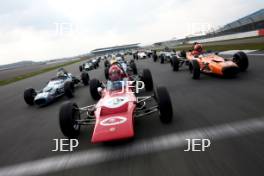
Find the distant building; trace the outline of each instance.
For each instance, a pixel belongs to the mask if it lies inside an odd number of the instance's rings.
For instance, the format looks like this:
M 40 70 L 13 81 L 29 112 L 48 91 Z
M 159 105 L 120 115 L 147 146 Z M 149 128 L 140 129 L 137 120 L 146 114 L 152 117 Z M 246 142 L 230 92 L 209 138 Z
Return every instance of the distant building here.
M 118 52 L 126 50 L 136 49 L 140 48 L 139 45 L 141 43 L 134 43 L 136 44 L 131 44 L 118 46 L 114 46 L 110 47 L 102 48 L 95 49 L 91 51 L 91 54 L 98 55 L 102 55 L 110 53 Z
M 154 43 L 152 46 L 154 48 L 174 47 L 181 44 L 188 43 L 188 41 L 191 41 L 205 39 L 213 37 L 222 36 L 224 36 L 230 34 L 234 34 L 244 32 L 252 31 L 262 29 L 264 29 L 264 9 L 261 9 L 257 11 L 244 17 L 232 22 L 225 25 L 217 30 L 209 32 L 204 35 L 192 36 L 186 36 L 185 38 L 176 40 L 171 40 Z

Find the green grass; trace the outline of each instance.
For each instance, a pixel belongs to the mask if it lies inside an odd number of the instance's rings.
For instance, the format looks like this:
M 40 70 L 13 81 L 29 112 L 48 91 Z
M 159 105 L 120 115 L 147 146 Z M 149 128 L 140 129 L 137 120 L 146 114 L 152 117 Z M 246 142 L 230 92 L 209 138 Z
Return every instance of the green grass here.
M 264 44 L 262 43 L 248 43 L 246 44 L 233 44 L 221 45 L 203 44 L 204 48 L 207 50 L 219 51 L 232 50 L 264 50 Z M 192 45 L 184 45 L 176 47 L 176 50 L 187 50 L 185 51 L 192 49 Z
M 57 65 L 45 68 L 43 68 L 39 70 L 27 73 L 17 76 L 13 77 L 8 79 L 0 80 L 0 86 L 6 85 L 14 82 L 22 80 L 28 78 L 41 74 L 47 72 L 63 67 L 77 63 L 82 61 L 82 59 L 74 61 L 73 61 L 62 64 Z
M 264 50 L 264 37 L 258 38 L 260 37 L 250 37 L 248 38 L 240 39 L 236 39 L 224 41 L 214 42 L 203 43 L 205 50 L 219 51 L 234 50 Z M 187 51 L 191 49 L 192 49 L 192 44 L 183 44 L 169 49 L 176 49 L 177 51 L 181 50 L 185 50 Z M 160 46 L 155 49 L 158 51 L 164 50 L 164 46 Z

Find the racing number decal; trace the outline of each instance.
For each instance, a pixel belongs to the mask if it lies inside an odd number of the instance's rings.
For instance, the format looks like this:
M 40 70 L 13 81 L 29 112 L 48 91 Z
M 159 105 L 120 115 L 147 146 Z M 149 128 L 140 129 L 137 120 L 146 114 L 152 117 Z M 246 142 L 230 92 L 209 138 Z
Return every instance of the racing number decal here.
M 117 125 L 124 123 L 127 121 L 127 118 L 120 116 L 113 116 L 115 117 L 110 117 L 105 119 L 101 121 L 100 120 L 100 125 L 104 126 L 108 126 Z
M 128 98 L 126 97 L 115 97 L 111 98 L 104 103 L 104 106 L 111 108 L 115 108 L 119 107 L 123 105 L 127 102 L 128 102 Z

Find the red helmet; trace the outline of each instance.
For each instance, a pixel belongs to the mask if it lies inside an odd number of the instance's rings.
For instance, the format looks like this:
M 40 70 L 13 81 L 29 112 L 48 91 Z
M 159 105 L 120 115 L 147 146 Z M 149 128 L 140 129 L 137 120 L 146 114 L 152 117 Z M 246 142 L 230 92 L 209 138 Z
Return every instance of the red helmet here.
M 122 79 L 122 75 L 123 73 L 122 69 L 118 66 L 116 65 L 112 65 L 109 69 L 109 79 L 112 81 L 117 81 Z
M 201 52 L 203 51 L 202 45 L 198 43 L 194 45 L 194 51 Z

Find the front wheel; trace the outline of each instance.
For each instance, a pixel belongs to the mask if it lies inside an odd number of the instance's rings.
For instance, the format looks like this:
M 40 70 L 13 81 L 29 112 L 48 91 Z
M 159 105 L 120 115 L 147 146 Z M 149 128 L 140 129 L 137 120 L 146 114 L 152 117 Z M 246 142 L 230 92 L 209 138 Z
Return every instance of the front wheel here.
M 192 74 L 192 78 L 195 79 L 199 79 L 200 77 L 200 66 L 198 61 L 196 60 L 192 60 L 189 64 L 189 69 Z
M 160 63 L 163 64 L 165 60 L 165 56 L 160 56 Z
M 24 91 L 24 98 L 25 102 L 29 105 L 34 105 L 34 99 L 36 95 L 36 91 L 32 88 L 30 88 Z
M 85 72 L 84 71 L 81 75 L 81 79 L 84 85 L 87 86 L 89 83 L 90 77 L 89 79 L 89 74 Z
M 160 119 L 162 123 L 170 123 L 172 121 L 173 115 L 173 110 L 171 100 L 168 92 L 166 88 L 164 87 L 157 87 L 157 88 L 155 92 L 155 97 L 157 101 L 159 109 L 160 115 Z
M 107 81 L 109 78 L 109 68 L 107 66 L 104 71 L 105 77 Z
M 155 53 L 153 56 L 153 61 L 156 62 L 158 58 L 158 57 Z
M 74 96 L 74 83 L 69 81 L 64 84 L 64 89 L 65 95 L 69 98 L 73 98 Z
M 77 121 L 78 120 L 80 120 L 80 112 L 79 112 L 77 104 L 70 102 L 65 102 L 60 109 L 59 116 L 59 120 L 60 128 L 62 132 L 64 135 L 65 136 L 69 138 L 76 138 L 79 136 L 80 132 L 80 126 Z
M 171 62 L 172 64 L 173 71 L 178 71 L 179 69 L 179 59 L 177 57 L 173 57 Z
M 180 51 L 180 57 L 186 58 L 186 51 L 184 50 L 182 51 Z
M 105 60 L 104 65 L 105 67 L 109 67 L 110 66 L 110 62 L 107 60 Z
M 138 71 L 135 63 L 133 63 L 135 62 L 131 63 L 131 67 L 134 75 L 137 75 L 138 73 Z
M 99 100 L 101 97 L 100 93 L 98 92 L 98 88 L 101 87 L 101 82 L 100 84 L 99 80 L 95 79 L 92 79 L 90 82 L 90 93 L 93 99 L 95 100 Z
M 233 62 L 235 62 L 238 66 L 240 69 L 240 71 L 246 71 L 248 67 L 249 64 L 247 55 L 243 52 L 239 51 L 241 52 L 236 52 L 238 53 L 234 54 L 233 58 Z
M 146 91 L 152 91 L 153 89 L 153 82 L 152 75 L 149 69 L 144 69 L 142 75 L 142 81 L 144 82 Z
M 82 72 L 83 70 L 83 66 L 81 64 L 79 67 L 79 71 Z

